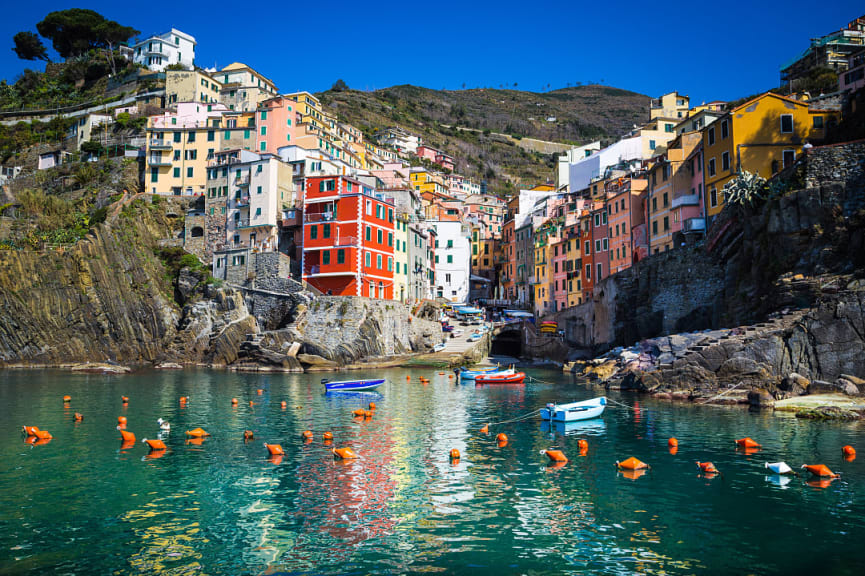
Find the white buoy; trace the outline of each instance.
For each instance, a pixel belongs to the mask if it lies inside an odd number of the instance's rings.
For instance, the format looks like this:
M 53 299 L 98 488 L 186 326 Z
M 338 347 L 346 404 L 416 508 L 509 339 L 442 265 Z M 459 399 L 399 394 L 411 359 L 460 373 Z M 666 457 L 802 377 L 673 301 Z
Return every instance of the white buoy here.
M 170 431 L 170 423 L 169 423 L 161 418 L 157 420 L 158 425 L 159 425 L 161 430 L 166 431 Z
M 766 468 L 771 470 L 773 473 L 782 475 L 787 474 L 792 474 L 795 472 L 784 462 L 777 462 L 775 463 L 766 463 L 765 466 Z

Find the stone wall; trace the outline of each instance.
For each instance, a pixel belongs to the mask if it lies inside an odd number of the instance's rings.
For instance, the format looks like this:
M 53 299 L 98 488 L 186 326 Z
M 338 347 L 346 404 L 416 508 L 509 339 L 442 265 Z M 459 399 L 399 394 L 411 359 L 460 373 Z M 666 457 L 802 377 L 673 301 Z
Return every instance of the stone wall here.
M 207 254 L 206 243 L 207 237 L 206 232 L 207 224 L 205 214 L 203 210 L 191 210 L 187 212 L 184 225 L 184 239 L 183 248 L 187 251 L 199 257 L 205 264 L 209 264 L 209 258 Z
M 845 210 L 850 211 L 862 208 L 865 189 L 865 139 L 856 142 L 818 147 L 809 149 L 804 159 L 805 167 L 805 188 L 817 187 L 829 183 L 843 183 L 847 191 L 848 198 L 855 203 L 845 206 Z

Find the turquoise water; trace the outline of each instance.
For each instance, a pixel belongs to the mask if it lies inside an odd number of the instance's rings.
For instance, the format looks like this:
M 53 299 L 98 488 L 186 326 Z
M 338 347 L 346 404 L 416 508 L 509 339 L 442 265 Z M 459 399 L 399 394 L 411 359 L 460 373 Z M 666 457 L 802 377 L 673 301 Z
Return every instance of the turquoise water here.
M 570 430 L 544 428 L 538 420 L 491 427 L 489 437 L 477 432 L 484 423 L 506 420 L 541 407 L 547 402 L 583 399 L 602 394 L 552 370 L 528 372 L 547 382 L 515 386 L 459 385 L 431 370 L 381 370 L 390 381 L 373 396 L 324 395 L 317 375 L 250 375 L 207 371 L 151 372 L 125 376 L 79 375 L 51 372 L 0 372 L 0 574 L 370 574 L 429 572 L 455 574 L 566 573 L 631 574 L 753 573 L 758 574 L 863 574 L 865 523 L 865 455 L 849 463 L 840 456 L 843 444 L 856 446 L 863 429 L 859 424 L 815 423 L 734 408 L 701 407 L 615 394 L 610 397 L 639 410 L 611 406 L 602 418 Z M 795 477 L 783 486 L 762 465 L 779 459 L 796 468 L 804 463 L 824 463 L 843 476 L 823 487 Z M 159 416 L 172 423 L 164 457 L 152 459 L 140 439 L 157 437 Z M 613 463 L 630 455 L 649 463 L 653 470 L 635 480 L 617 473 Z M 19 432 L 22 424 L 37 425 L 55 436 L 48 444 L 28 446 Z M 331 430 L 335 447 L 351 447 L 361 459 L 335 462 L 320 436 Z M 549 468 L 541 449 L 560 447 L 571 459 L 563 468 Z M 123 450 L 115 424 L 122 414 L 139 443 Z M 736 450 L 733 439 L 750 435 L 765 447 L 751 456 Z M 724 475 L 709 479 L 697 475 L 696 461 L 712 460 Z M 350 412 L 373 401 L 378 405 L 372 420 L 356 422 Z M 262 441 L 281 443 L 286 453 L 279 463 L 268 460 Z M 199 426 L 212 434 L 199 445 L 186 443 L 184 431 Z M 502 431 L 510 437 L 507 447 L 497 447 L 493 436 Z M 672 456 L 666 444 L 670 435 L 679 438 L 679 451 Z M 454 466 L 447 455 L 455 447 L 463 454 Z M 589 441 L 588 454 L 579 456 L 578 439 Z M 299 435 L 309 428 L 316 438 L 306 445 Z M 246 428 L 255 431 L 255 441 L 243 442 Z M 417 380 L 420 374 L 432 378 L 426 387 Z M 73 397 L 68 408 L 60 401 L 65 393 Z M 83 422 L 73 422 L 74 411 L 84 414 Z M 131 398 L 123 409 L 121 395 Z M 190 397 L 184 408 L 177 399 Z

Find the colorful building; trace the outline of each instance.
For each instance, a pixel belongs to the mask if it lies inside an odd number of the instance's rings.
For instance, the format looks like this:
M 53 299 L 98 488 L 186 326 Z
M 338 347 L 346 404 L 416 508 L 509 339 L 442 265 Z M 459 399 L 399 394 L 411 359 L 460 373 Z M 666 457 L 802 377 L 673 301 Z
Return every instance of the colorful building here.
M 261 102 L 279 94 L 275 84 L 270 80 L 250 67 L 242 63 L 235 62 L 214 73 L 214 77 L 221 83 L 220 101 L 231 110 L 250 112 L 254 112 Z
M 192 70 L 165 70 L 165 101 L 167 107 L 172 107 L 181 102 L 197 102 L 207 104 L 213 104 L 219 102 L 220 94 L 222 87 L 221 83 L 208 73 L 199 69 Z
M 436 231 L 435 258 L 435 296 L 456 303 L 464 303 L 468 301 L 470 289 L 470 271 L 471 251 L 470 232 L 466 224 L 459 221 L 430 221 L 426 223 Z
M 382 299 L 393 299 L 394 275 L 394 224 L 395 220 L 393 200 L 376 193 L 372 188 L 353 178 L 341 176 L 314 176 L 306 178 L 303 193 L 303 248 L 302 279 L 323 293 L 358 296 Z
M 633 229 L 645 223 L 644 208 L 648 184 L 644 174 L 640 173 L 634 173 L 607 182 L 606 186 L 608 221 L 608 228 L 610 240 L 609 253 L 609 270 L 611 275 L 620 272 L 630 267 L 634 263 L 638 249 L 633 236 Z
M 260 102 L 256 111 L 255 128 L 257 132 L 257 142 L 256 151 L 276 154 L 279 148 L 293 144 L 296 138 L 295 125 L 294 101 L 284 96 L 277 96 Z

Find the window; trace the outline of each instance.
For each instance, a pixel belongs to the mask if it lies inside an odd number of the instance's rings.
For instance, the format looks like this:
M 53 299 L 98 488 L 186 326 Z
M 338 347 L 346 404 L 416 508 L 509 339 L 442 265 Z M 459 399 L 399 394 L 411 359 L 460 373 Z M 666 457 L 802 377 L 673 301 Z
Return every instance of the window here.
M 214 141 L 215 139 L 215 131 L 211 130 L 207 132 L 207 141 Z
M 595 214 L 594 217 L 594 225 L 595 227 L 599 227 L 600 225 L 600 214 Z
M 175 167 L 174 169 L 173 167 L 173 177 L 176 178 L 180 178 L 180 169 L 179 167 Z
M 782 114 L 780 118 L 780 130 L 782 134 L 793 133 L 794 129 L 793 124 L 793 115 L 789 114 Z
M 727 138 L 729 134 L 727 133 L 729 132 L 728 127 L 728 122 L 726 119 L 721 122 L 721 138 L 722 140 Z
M 151 182 L 158 182 L 158 168 L 152 166 L 151 171 Z
M 370 200 L 367 200 L 366 203 L 366 214 L 368 215 L 372 215 L 372 204 Z
M 726 151 L 722 153 L 722 170 L 729 170 L 730 168 L 730 163 L 729 152 Z
M 447 263 L 453 263 L 453 256 L 452 254 L 448 254 L 447 257 Z
M 658 223 L 657 221 L 653 221 L 652 224 L 652 232 L 653 236 L 657 236 L 658 232 Z
M 596 253 L 601 251 L 601 240 L 595 240 L 595 251 Z
M 325 238 L 330 238 L 331 230 L 331 225 L 329 224 L 324 224 L 322 225 L 323 231 L 322 237 Z
M 377 242 L 380 244 L 384 243 L 383 242 L 383 233 L 381 229 L 378 229 L 377 232 Z
M 388 246 L 393 246 L 393 234 L 389 232 L 388 235 Z
M 181 152 L 180 150 L 174 150 L 173 153 L 173 160 L 175 161 L 179 161 Z
M 717 207 L 718 205 L 717 191 L 714 185 L 713 185 L 711 189 L 709 190 L 710 202 L 710 206 L 713 207 Z
M 654 140 L 649 140 L 649 146 L 650 150 L 655 150 L 656 148 L 656 141 Z
M 591 280 L 591 265 L 586 263 L 585 268 L 585 276 L 587 281 Z
M 317 225 L 313 225 L 310 229 L 310 238 L 313 239 L 317 239 L 318 235 L 318 227 Z
M 190 143 L 196 142 L 195 141 L 196 132 L 189 132 L 187 141 Z
M 667 216 L 665 216 L 663 221 L 664 225 L 663 228 L 665 232 L 668 232 L 670 228 L 669 223 L 669 217 Z
M 366 229 L 366 241 L 369 242 L 372 240 L 372 231 L 370 226 L 367 226 Z
M 388 257 L 388 271 L 392 271 L 393 269 L 393 259 L 392 257 Z
M 392 222 L 394 221 L 393 210 L 394 209 L 388 209 L 388 218 L 390 222 Z
M 814 116 L 813 119 L 813 128 L 815 129 L 822 130 L 824 124 L 823 119 L 824 121 L 823 116 Z
M 225 130 L 224 133 L 224 139 L 228 140 L 231 136 L 231 132 L 229 130 Z
M 603 267 L 602 263 L 597 263 L 597 275 L 596 279 L 600 280 L 602 278 L 603 272 Z
M 665 207 L 665 208 L 669 205 L 668 194 L 666 191 L 663 195 L 663 207 Z
M 584 254 L 586 255 L 590 255 L 591 253 L 591 243 L 588 239 L 585 242 Z
M 187 170 L 187 176 L 188 178 L 192 178 L 193 176 L 193 171 L 194 173 L 193 167 L 188 167 Z
M 786 167 L 794 163 L 796 155 L 795 150 L 783 150 L 783 167 L 787 168 Z
M 378 269 L 382 269 L 382 256 L 381 254 L 377 254 L 376 261 L 376 266 Z
M 606 238 L 604 238 L 602 242 L 603 246 L 603 251 L 607 251 L 608 249 L 608 239 Z
M 370 252 L 366 252 L 365 255 L 365 266 L 367 267 L 371 267 L 371 254 Z
M 344 249 L 339 249 L 337 250 L 336 263 L 339 264 L 344 264 L 345 262 L 345 253 Z
M 325 266 L 330 264 L 330 251 L 325 249 L 322 253 L 322 262 Z
M 652 211 L 655 212 L 657 211 L 657 197 L 653 197 L 652 200 Z
M 709 161 L 708 166 L 708 174 L 710 177 L 716 175 L 716 162 L 715 158 L 711 158 Z
M 715 131 L 714 126 L 710 127 L 709 127 L 707 135 L 708 140 L 708 144 L 709 146 L 714 145 L 715 141 Z

